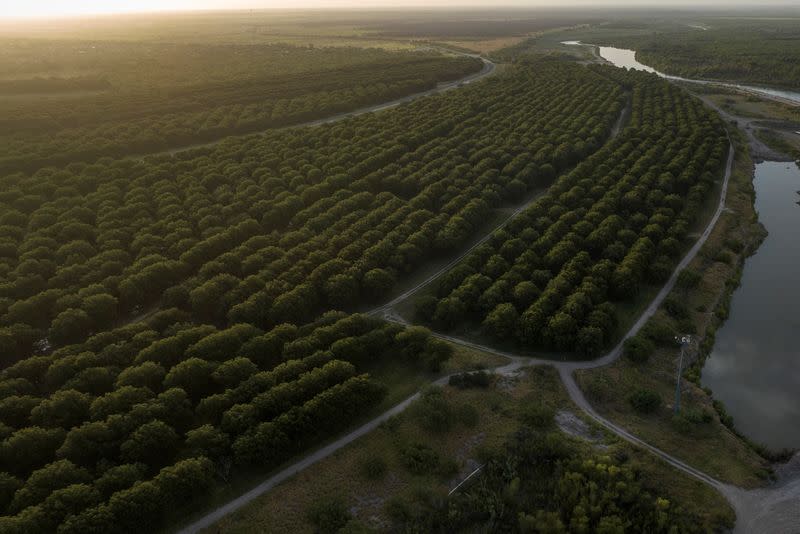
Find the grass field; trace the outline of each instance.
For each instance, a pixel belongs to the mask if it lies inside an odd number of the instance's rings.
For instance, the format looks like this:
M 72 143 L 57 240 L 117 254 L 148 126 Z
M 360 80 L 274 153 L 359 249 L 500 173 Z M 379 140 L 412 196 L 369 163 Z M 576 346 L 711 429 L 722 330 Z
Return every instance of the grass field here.
M 755 134 L 759 139 L 772 148 L 782 153 L 787 154 L 797 159 L 800 159 L 800 134 L 797 134 L 795 130 L 791 130 L 772 128 L 762 128 L 755 131 Z
M 767 119 L 793 121 L 800 121 L 800 106 L 792 106 L 771 100 L 762 99 L 754 96 L 740 94 L 732 91 L 716 90 L 708 95 L 710 99 L 722 108 L 737 116 Z

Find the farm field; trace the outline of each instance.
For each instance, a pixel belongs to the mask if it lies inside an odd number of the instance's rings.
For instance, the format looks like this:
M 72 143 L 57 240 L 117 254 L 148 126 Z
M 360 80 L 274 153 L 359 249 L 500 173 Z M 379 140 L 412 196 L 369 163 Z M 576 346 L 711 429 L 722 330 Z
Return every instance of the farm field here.
M 796 87 L 793 41 L 800 26 L 788 8 L 782 18 L 659 9 L 545 8 L 240 9 L 86 15 L 74 4 L 70 16 L 20 17 L 45 0 L 0 14 L 0 533 L 18 534 L 258 532 L 750 532 L 754 524 L 773 532 L 792 531 L 799 457 L 738 431 L 733 416 L 703 383 L 704 364 L 737 357 L 715 351 L 715 338 L 730 313 L 743 272 L 767 234 L 754 207 L 753 164 L 773 157 L 787 181 L 800 144 L 793 134 L 799 108 L 786 101 L 614 66 L 592 46 L 563 46 L 567 40 L 635 48 L 639 59 L 676 75 Z
M 634 75 L 632 112 L 629 123 L 618 138 L 556 181 L 544 196 L 440 279 L 431 294 L 415 302 L 415 317 L 439 329 L 451 330 L 480 331 L 496 342 L 553 352 L 595 356 L 616 343 L 620 335 L 628 330 L 627 308 L 637 308 L 636 299 L 640 292 L 647 299 L 646 285 L 663 283 L 669 275 L 704 201 L 721 173 L 727 142 L 718 122 L 702 106 L 664 82 L 649 83 L 650 76 L 643 76 L 637 85 Z M 648 152 L 636 148 L 651 144 L 640 139 L 645 127 L 654 147 Z M 685 133 L 686 137 L 675 137 L 673 127 Z M 665 137 L 658 141 L 660 127 Z
M 318 48 L 280 44 L 259 45 L 130 43 L 123 42 L 14 40 L 5 42 L 5 61 L 0 57 L 4 79 L 0 80 L 0 93 L 7 96 L 0 105 L 0 122 L 3 126 L 0 166 L 5 172 L 34 171 L 42 166 L 94 161 L 101 157 L 145 154 L 317 119 L 383 102 L 434 88 L 440 82 L 455 80 L 480 71 L 484 64 L 476 58 L 447 55 L 431 50 L 390 51 L 349 47 Z

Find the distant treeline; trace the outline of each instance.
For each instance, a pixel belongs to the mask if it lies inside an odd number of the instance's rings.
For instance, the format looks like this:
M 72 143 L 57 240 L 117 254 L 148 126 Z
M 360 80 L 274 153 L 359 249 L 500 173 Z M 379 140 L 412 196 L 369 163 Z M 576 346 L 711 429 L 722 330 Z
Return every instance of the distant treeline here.
M 744 22 L 701 30 L 690 28 L 681 31 L 661 32 L 641 37 L 616 37 L 601 40 L 603 44 L 635 49 L 641 62 L 667 73 L 692 78 L 738 81 L 797 90 L 800 86 L 800 21 L 794 20 L 781 21 L 770 20 L 768 24 L 757 22 Z
M 111 85 L 109 81 L 104 79 L 90 78 L 59 78 L 51 77 L 49 78 L 38 78 L 14 80 L 0 80 L 0 94 L 10 95 L 15 94 L 50 93 L 57 93 L 87 91 L 99 91 L 111 89 Z
M 457 79 L 482 69 L 482 62 L 477 58 L 444 56 L 437 53 L 375 53 L 371 50 L 347 49 L 330 52 L 300 47 L 284 47 L 269 52 L 285 63 L 289 57 L 297 60 L 297 71 L 279 74 L 270 71 L 251 73 L 227 80 L 209 79 L 194 85 L 178 84 L 148 89 L 115 88 L 113 93 L 64 98 L 48 97 L 15 99 L 0 105 L 0 172 L 33 171 L 46 165 L 61 165 L 76 161 L 92 161 L 104 156 L 116 157 L 164 150 L 319 118 L 390 100 L 432 88 L 439 82 Z M 341 67 L 330 73 L 327 58 Z M 309 64 L 309 56 L 313 56 L 318 63 Z M 253 58 L 257 66 L 263 58 Z

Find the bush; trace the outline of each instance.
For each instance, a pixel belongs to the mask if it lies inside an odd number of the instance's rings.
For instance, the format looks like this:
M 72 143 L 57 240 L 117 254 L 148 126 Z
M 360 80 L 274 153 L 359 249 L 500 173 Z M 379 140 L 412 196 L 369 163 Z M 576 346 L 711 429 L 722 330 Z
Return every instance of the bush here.
M 725 246 L 731 250 L 736 253 L 741 253 L 744 248 L 744 244 L 741 240 L 734 238 L 729 238 L 724 241 Z
M 714 261 L 727 264 L 731 264 L 733 259 L 731 253 L 725 250 L 720 250 L 714 257 Z
M 347 524 L 353 518 L 344 502 L 338 497 L 328 497 L 320 500 L 312 505 L 308 513 L 309 520 L 313 523 L 316 528 L 316 532 L 323 534 L 333 534 L 337 532 Z
M 451 405 L 444 397 L 442 389 L 436 386 L 432 386 L 427 388 L 422 392 L 420 400 L 415 403 L 413 412 L 422 428 L 430 432 L 446 432 L 451 428 L 454 421 L 454 414 Z
M 421 323 L 427 324 L 432 322 L 438 301 L 434 296 L 429 295 L 417 298 L 414 302 L 414 315 L 416 320 Z
M 691 319 L 687 317 L 678 321 L 677 325 L 678 331 L 684 334 L 697 334 L 697 328 L 695 324 Z
M 533 403 L 523 405 L 520 411 L 520 418 L 523 423 L 533 428 L 542 430 L 552 427 L 554 423 L 555 410 L 541 403 Z
M 677 319 L 684 319 L 689 317 L 689 311 L 686 305 L 682 302 L 676 298 L 670 296 L 665 300 L 663 305 L 666 311 L 673 317 Z
M 413 474 L 421 475 L 430 473 L 436 471 L 440 463 L 440 458 L 437 452 L 423 444 L 415 443 L 404 448 L 401 453 L 401 462 L 406 469 Z
M 661 399 L 657 392 L 644 389 L 639 389 L 629 396 L 628 400 L 632 407 L 638 412 L 642 414 L 651 414 L 658 410 L 661 404 Z
M 477 388 L 488 388 L 491 382 L 491 375 L 484 371 L 479 371 L 477 372 L 466 372 L 453 375 L 449 378 L 449 385 L 460 389 Z
M 695 424 L 705 424 L 710 423 L 713 419 L 712 413 L 705 409 L 692 408 L 688 408 L 681 411 L 681 417 L 685 419 L 689 422 Z
M 690 269 L 685 269 L 679 273 L 677 280 L 677 285 L 682 288 L 687 289 L 695 288 L 699 283 L 703 279 L 701 275 L 695 271 Z
M 421 360 L 429 371 L 434 372 L 439 372 L 443 363 L 449 359 L 453 354 L 454 350 L 452 345 L 440 339 L 431 337 L 428 341 L 424 350 L 420 356 Z
M 474 428 L 477 424 L 479 419 L 479 415 L 477 409 L 473 406 L 469 404 L 462 404 L 457 409 L 457 415 L 459 422 L 460 422 L 467 427 Z
M 384 477 L 388 469 L 386 462 L 383 457 L 372 457 L 372 456 L 362 461 L 361 470 L 365 478 L 372 480 L 378 480 Z
M 623 345 L 623 355 L 629 360 L 634 363 L 643 363 L 647 361 L 650 355 L 655 349 L 654 343 L 642 335 L 639 334 L 626 340 Z
M 642 334 L 658 345 L 663 346 L 674 344 L 675 329 L 673 326 L 671 321 L 666 318 L 657 316 L 650 319 L 643 329 Z

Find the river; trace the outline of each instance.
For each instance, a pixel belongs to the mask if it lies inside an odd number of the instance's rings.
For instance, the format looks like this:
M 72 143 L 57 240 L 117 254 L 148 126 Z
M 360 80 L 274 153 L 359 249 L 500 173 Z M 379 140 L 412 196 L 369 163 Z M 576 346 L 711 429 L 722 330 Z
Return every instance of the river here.
M 716 342 L 702 372 L 702 384 L 711 388 L 715 397 L 724 403 L 738 430 L 751 439 L 774 449 L 800 447 L 800 281 L 797 276 L 800 271 L 800 240 L 796 231 L 800 226 L 800 170 L 796 165 L 779 162 L 765 162 L 756 165 L 754 179 L 756 194 L 756 209 L 769 234 L 754 256 L 745 261 L 740 288 L 733 295 L 728 319 L 717 333 Z M 703 80 L 692 80 L 663 74 L 637 61 L 634 50 L 597 46 L 599 56 L 616 66 L 651 72 L 668 79 L 696 83 L 713 83 Z M 800 103 L 800 93 L 725 83 L 718 84 Z M 577 41 L 566 41 L 566 45 L 585 45 Z
M 800 92 L 732 83 L 709 80 L 703 80 L 691 79 L 665 74 L 643 64 L 636 59 L 634 50 L 603 46 L 597 46 L 600 57 L 618 67 L 640 70 L 653 73 L 670 80 L 702 84 L 713 84 L 786 101 L 790 103 L 800 105 Z M 596 46 L 576 41 L 565 41 L 561 44 L 569 45 Z
M 756 165 L 754 181 L 756 192 L 756 209 L 769 234 L 755 255 L 745 261 L 740 288 L 733 294 L 729 318 L 718 331 L 714 348 L 703 369 L 701 382 L 713 390 L 714 397 L 722 401 L 733 418 L 737 429 L 752 439 L 773 448 L 795 448 L 800 446 L 800 314 L 800 240 L 796 234 L 800 224 L 800 206 L 796 203 L 800 198 L 800 169 L 794 164 L 767 162 Z

